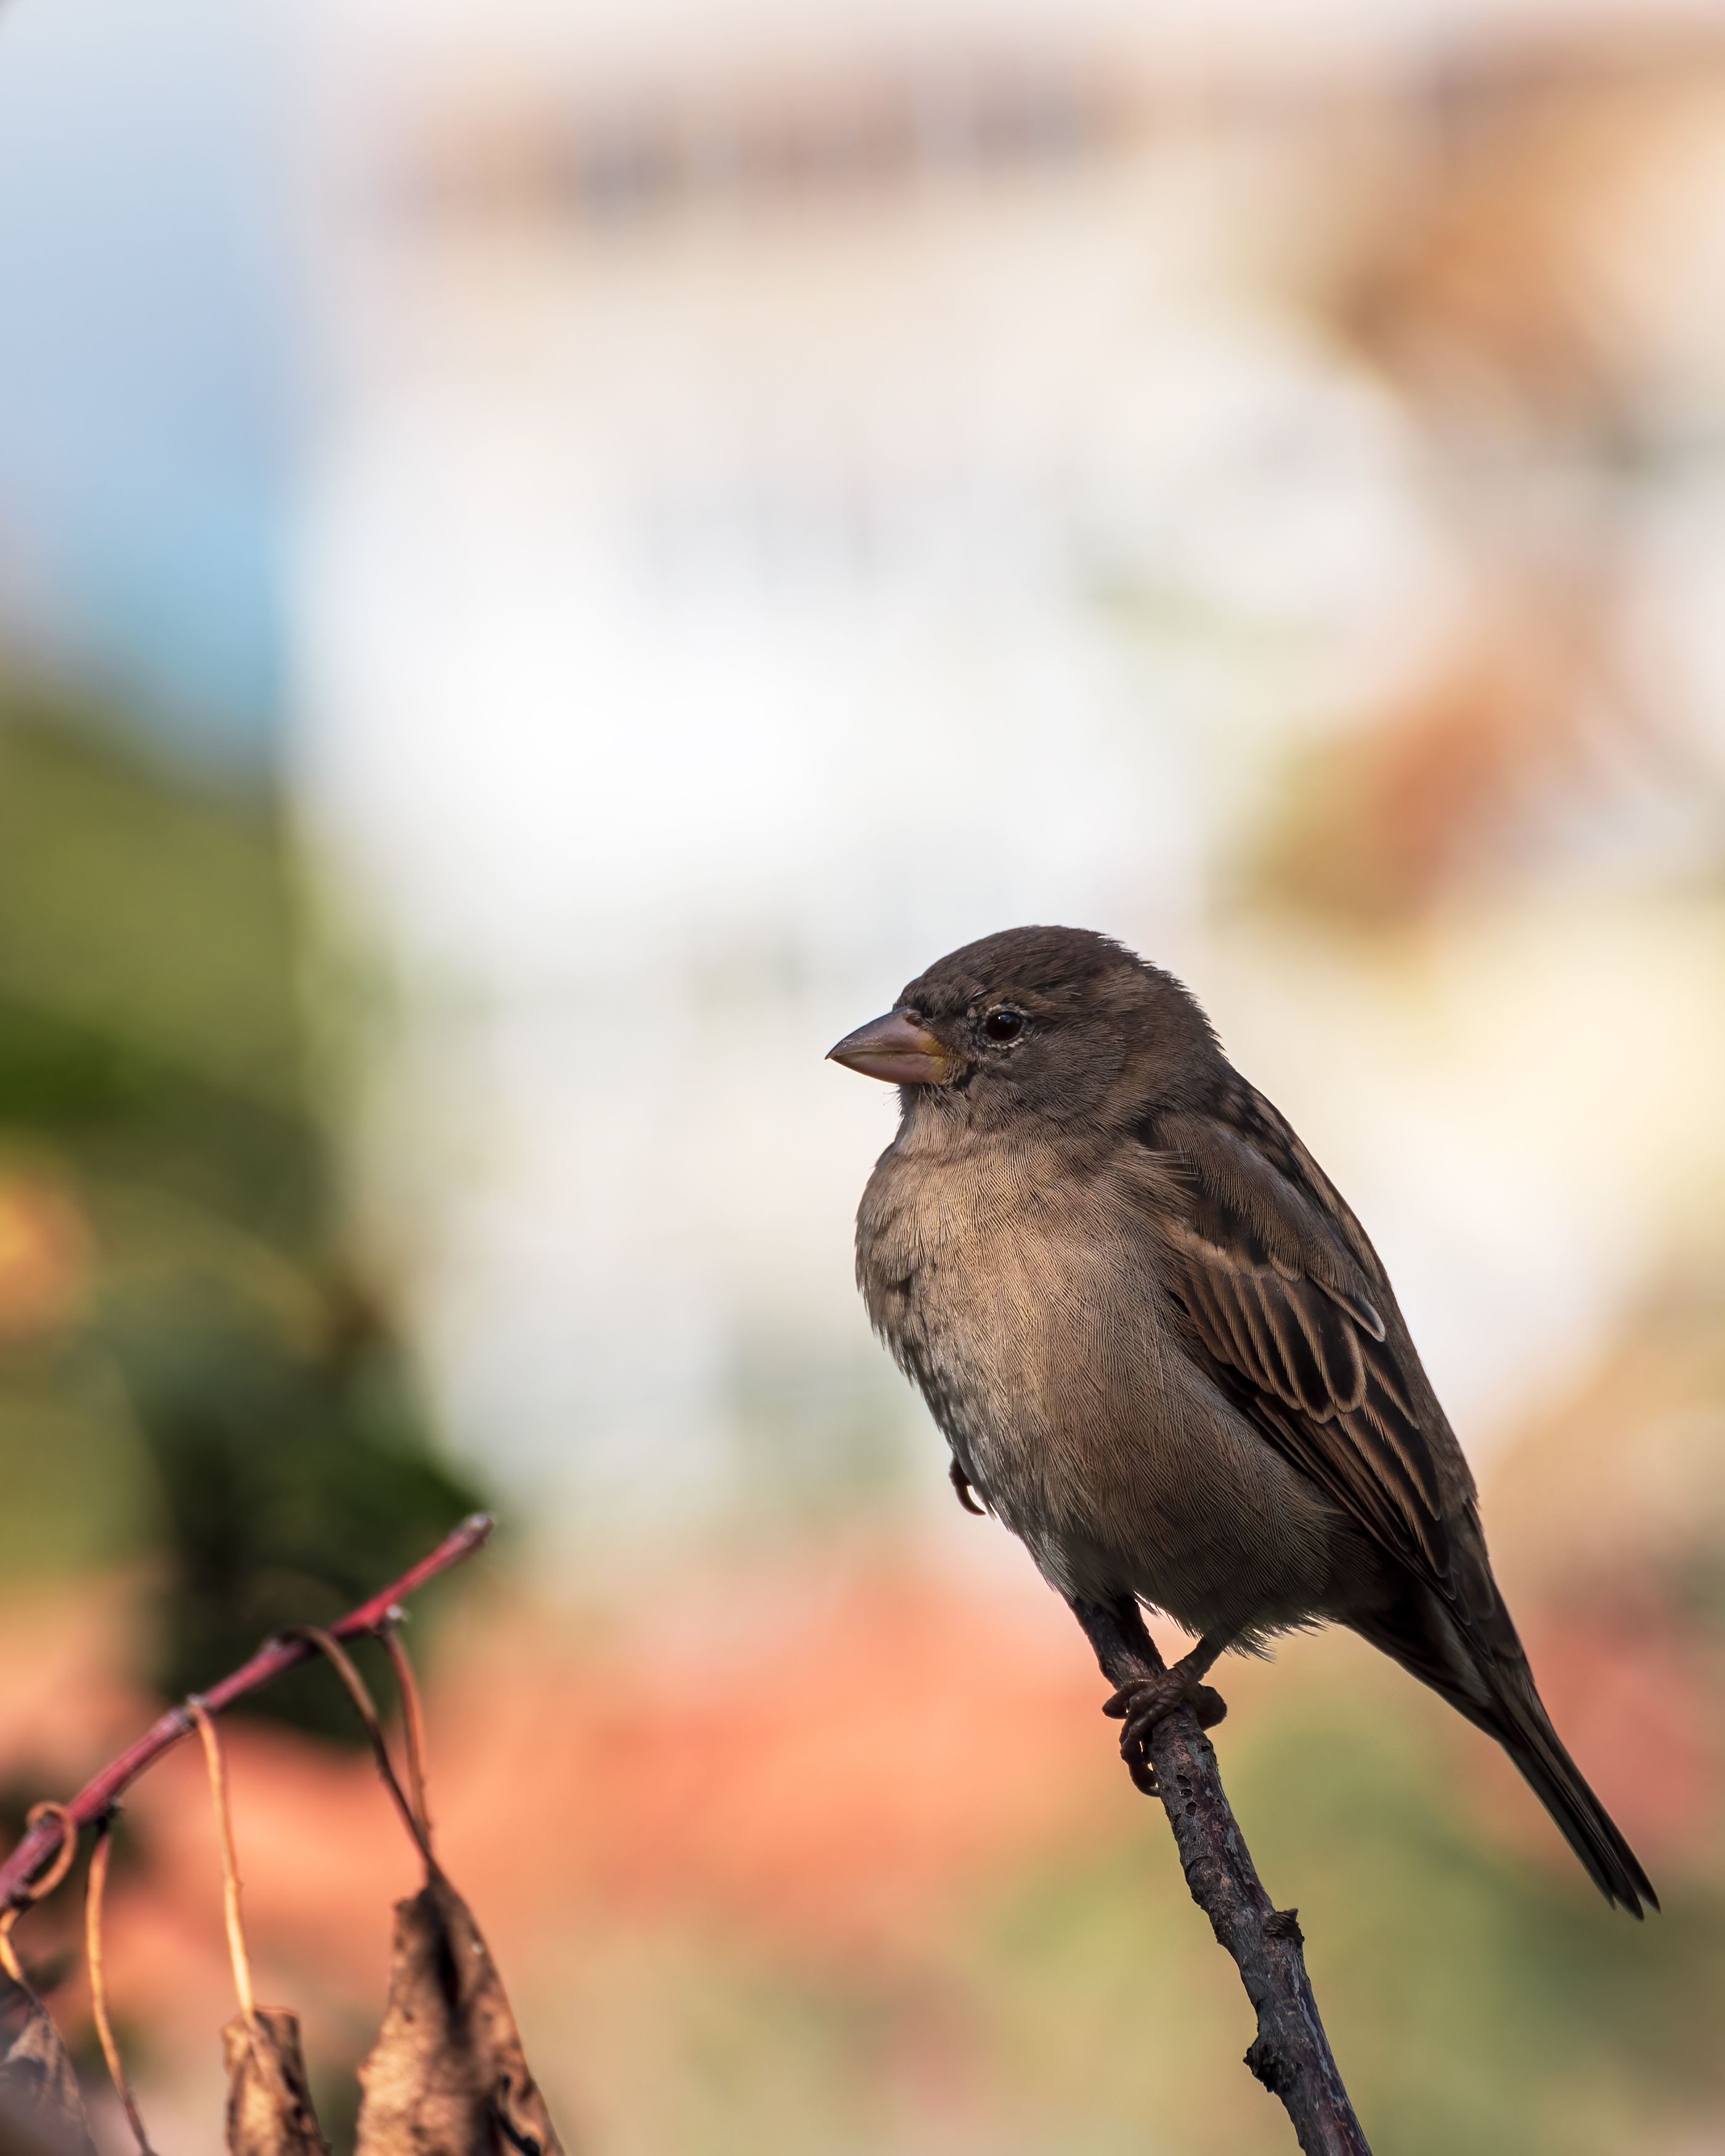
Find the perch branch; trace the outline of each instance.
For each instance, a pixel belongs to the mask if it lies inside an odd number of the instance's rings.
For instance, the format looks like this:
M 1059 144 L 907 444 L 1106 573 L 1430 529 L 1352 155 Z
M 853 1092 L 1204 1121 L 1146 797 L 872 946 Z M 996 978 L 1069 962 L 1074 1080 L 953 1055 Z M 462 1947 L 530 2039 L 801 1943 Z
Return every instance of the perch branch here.
M 1147 1740 L 1148 1756 L 1192 1897 L 1207 1916 L 1219 1944 L 1235 1961 L 1257 2020 L 1257 2033 L 1245 2058 L 1252 2073 L 1286 2107 L 1305 2156 L 1370 2156 L 1370 2150 L 1336 2065 L 1305 1965 L 1296 1910 L 1278 1911 L 1260 1881 L 1221 1783 L 1214 1752 L 1190 1706 L 1181 1706 L 1156 1725 Z M 1161 1675 L 1165 1666 L 1134 1605 L 1107 1610 L 1086 1606 L 1077 1609 L 1106 1676 L 1117 1685 Z
M 72 1831 L 105 1818 L 125 1790 L 154 1762 L 196 1727 L 191 1710 L 182 1704 L 167 1712 L 136 1742 L 97 1774 L 67 1805 L 35 1820 L 0 1867 L 0 1911 L 28 1900 L 31 1885 L 60 1850 L 69 1824 Z M 472 1554 L 489 1538 L 494 1523 L 489 1516 L 476 1513 L 464 1522 L 438 1546 L 387 1588 L 327 1628 L 335 1639 L 344 1641 L 386 1632 L 400 1603 L 413 1591 Z M 251 1660 L 202 1695 L 203 1707 L 214 1715 L 314 1657 L 319 1649 L 303 1636 L 269 1640 Z

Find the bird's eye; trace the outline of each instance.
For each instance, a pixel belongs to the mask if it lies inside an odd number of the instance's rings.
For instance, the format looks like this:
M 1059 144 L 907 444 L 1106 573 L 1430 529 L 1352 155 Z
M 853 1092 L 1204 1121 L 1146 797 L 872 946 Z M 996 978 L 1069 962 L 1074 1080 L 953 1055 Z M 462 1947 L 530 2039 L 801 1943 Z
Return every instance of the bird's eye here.
M 988 1014 L 983 1022 L 983 1031 L 988 1038 L 998 1042 L 1006 1042 L 1014 1040 L 1024 1031 L 1026 1021 L 1022 1013 L 1009 1009 L 998 1009 Z

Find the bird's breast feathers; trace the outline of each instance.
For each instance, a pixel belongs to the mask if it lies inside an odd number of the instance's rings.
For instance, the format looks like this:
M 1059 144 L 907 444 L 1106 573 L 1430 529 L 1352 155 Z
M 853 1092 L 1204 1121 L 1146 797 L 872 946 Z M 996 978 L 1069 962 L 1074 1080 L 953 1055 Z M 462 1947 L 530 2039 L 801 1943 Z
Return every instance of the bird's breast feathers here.
M 911 1147 L 884 1155 L 865 1193 L 858 1222 L 858 1273 L 871 1318 L 901 1363 L 922 1382 L 929 1358 L 960 1362 L 986 1384 L 1009 1381 L 1024 1407 L 1035 1406 L 1055 1375 L 1066 1383 L 1107 1350 L 1107 1336 L 1127 1330 L 1153 1364 L 1158 1361 L 1155 1240 L 1144 1215 L 1122 1201 L 1117 1178 L 1074 1176 L 1071 1163 L 1040 1158 L 1034 1147 L 978 1142 L 934 1155 Z

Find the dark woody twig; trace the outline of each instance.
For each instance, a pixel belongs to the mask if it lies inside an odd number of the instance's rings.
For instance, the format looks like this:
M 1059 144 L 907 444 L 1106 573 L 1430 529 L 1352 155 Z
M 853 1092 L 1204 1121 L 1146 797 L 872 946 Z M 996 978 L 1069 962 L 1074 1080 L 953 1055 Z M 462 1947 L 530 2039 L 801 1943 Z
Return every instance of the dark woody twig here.
M 1321 2020 L 1304 1962 L 1302 1935 L 1295 1910 L 1277 1911 L 1259 1876 L 1221 1783 L 1214 1749 L 1190 1706 L 1180 1706 L 1156 1724 L 1147 1740 L 1148 1758 L 1193 1898 L 1209 1918 L 1218 1941 L 1235 1963 L 1257 2019 L 1257 2034 L 1245 2058 L 1254 2076 L 1285 2105 L 1305 2156 L 1370 2156 L 1369 2148 L 1345 2089 Z M 1128 1608 L 1076 1609 L 1108 1678 L 1118 1686 L 1160 1675 L 1165 1666 L 1134 1605 Z
M 179 1705 L 164 1714 L 135 1743 L 99 1772 L 64 1808 L 57 1806 L 32 1825 L 0 1868 L 0 1910 L 28 1900 L 31 1884 L 54 1859 L 64 1840 L 67 1821 L 72 1831 L 107 1817 L 126 1788 L 162 1755 L 193 1731 L 195 1719 L 187 1707 Z M 494 1523 L 488 1515 L 475 1513 L 391 1585 L 328 1628 L 341 1641 L 385 1632 L 404 1597 L 475 1552 L 489 1537 Z M 201 1704 L 213 1715 L 313 1657 L 318 1649 L 304 1636 L 270 1640 L 249 1661 L 203 1695 Z

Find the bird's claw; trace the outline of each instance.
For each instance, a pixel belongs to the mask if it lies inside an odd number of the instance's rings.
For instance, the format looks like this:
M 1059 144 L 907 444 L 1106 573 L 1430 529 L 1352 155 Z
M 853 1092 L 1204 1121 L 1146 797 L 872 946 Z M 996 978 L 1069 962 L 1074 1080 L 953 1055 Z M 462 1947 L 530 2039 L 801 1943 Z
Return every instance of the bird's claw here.
M 1178 1666 L 1122 1686 L 1104 1705 L 1105 1714 L 1122 1721 L 1121 1751 L 1138 1787 L 1153 1791 L 1154 1775 L 1148 1764 L 1147 1741 L 1158 1724 L 1181 1706 L 1190 1705 L 1202 1728 L 1209 1729 L 1224 1719 L 1228 1709 L 1219 1693 Z
M 976 1502 L 972 1482 L 955 1456 L 949 1463 L 949 1476 L 960 1503 L 967 1512 L 978 1517 L 985 1516 L 985 1507 Z

